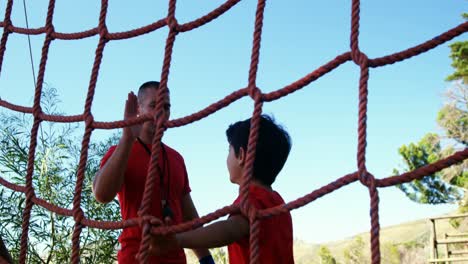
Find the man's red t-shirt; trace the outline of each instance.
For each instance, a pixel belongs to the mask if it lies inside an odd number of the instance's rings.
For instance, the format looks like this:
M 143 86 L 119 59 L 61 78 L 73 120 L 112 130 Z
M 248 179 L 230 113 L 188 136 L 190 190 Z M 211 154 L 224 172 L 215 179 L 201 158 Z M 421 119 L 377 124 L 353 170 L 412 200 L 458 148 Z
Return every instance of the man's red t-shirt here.
M 289 264 L 294 263 L 293 254 L 293 232 L 291 214 L 289 213 L 282 214 L 265 219 L 260 222 L 259 252 L 260 256 L 259 260 L 261 264 Z M 251 185 L 249 191 L 249 199 L 257 209 L 264 209 L 273 207 L 279 205 L 284 204 L 284 201 L 278 193 L 256 185 Z M 248 236 L 232 244 L 228 245 L 228 251 L 230 264 L 246 264 L 250 263 L 250 249 L 249 236 Z M 239 204 L 241 199 L 240 194 L 233 204 Z
M 148 171 L 150 156 L 143 146 L 136 140 L 132 147 L 125 173 L 124 181 L 118 195 L 122 219 L 125 220 L 138 217 L 138 212 L 143 196 L 146 177 Z M 163 144 L 166 154 L 161 153 L 159 157 L 159 166 L 163 172 L 163 188 L 165 193 L 169 188 L 169 194 L 166 198 L 173 213 L 173 223 L 176 224 L 183 222 L 182 206 L 181 201 L 182 197 L 191 192 L 184 161 L 181 155 L 173 149 Z M 117 256 L 119 263 L 135 263 L 135 256 L 138 252 L 141 240 L 141 235 L 142 231 L 137 225 L 136 227 L 124 228 L 119 238 L 121 246 Z M 181 249 L 161 257 L 149 257 L 149 263 L 186 264 L 186 258 L 183 250 Z M 162 212 L 160 186 L 154 188 L 151 208 L 150 212 L 154 217 L 162 218 Z M 105 164 L 115 150 L 116 146 L 112 146 L 101 160 L 101 167 Z M 151 145 L 146 145 L 151 151 Z

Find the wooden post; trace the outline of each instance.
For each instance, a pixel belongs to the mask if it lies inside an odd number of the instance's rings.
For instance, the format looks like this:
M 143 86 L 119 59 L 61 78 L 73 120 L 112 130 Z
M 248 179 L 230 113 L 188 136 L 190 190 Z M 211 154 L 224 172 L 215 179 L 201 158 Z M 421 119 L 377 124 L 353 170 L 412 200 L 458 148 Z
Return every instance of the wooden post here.
M 443 238 L 437 240 L 436 224 L 436 220 L 446 219 L 463 218 L 468 218 L 468 213 L 464 213 L 466 214 L 451 215 L 429 218 L 430 222 L 430 233 L 431 231 L 429 242 L 430 257 L 432 257 L 427 261 L 430 263 L 443 263 L 448 264 L 458 262 L 468 263 L 468 256 L 463 256 L 468 254 L 468 251 L 466 247 L 462 250 L 449 250 L 449 244 L 461 244 L 468 245 L 468 233 L 453 233 L 455 234 L 445 233 Z M 439 258 L 438 245 L 443 245 L 445 252 L 445 258 Z M 457 257 L 458 255 L 462 255 L 461 257 Z
M 437 255 L 437 250 L 436 235 L 435 224 L 435 220 L 433 219 L 429 219 L 431 223 L 430 222 L 431 234 L 430 241 L 431 245 L 430 250 L 431 259 L 435 259 L 438 258 Z
M 444 245 L 445 251 L 445 257 L 448 259 L 450 259 L 448 247 L 448 243 Z M 447 233 L 445 233 L 444 236 L 445 239 L 449 238 L 448 237 Z M 445 262 L 445 264 L 450 264 L 450 262 Z

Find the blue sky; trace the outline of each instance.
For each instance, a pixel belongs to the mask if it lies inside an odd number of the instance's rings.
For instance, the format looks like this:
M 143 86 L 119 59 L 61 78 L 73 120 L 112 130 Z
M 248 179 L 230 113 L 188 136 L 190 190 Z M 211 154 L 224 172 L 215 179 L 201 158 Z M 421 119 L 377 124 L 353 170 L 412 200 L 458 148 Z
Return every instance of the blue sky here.
M 290 132 L 293 142 L 292 154 L 273 187 L 289 202 L 356 170 L 358 84 L 360 68 L 352 62 L 348 62 L 299 91 L 277 101 L 265 104 L 263 111 L 274 115 Z M 400 63 L 370 70 L 368 116 L 367 169 L 379 178 L 391 175 L 392 169 L 401 165 L 397 150 L 401 145 L 417 141 L 427 132 L 439 131 L 434 118 L 443 102 L 442 94 L 451 85 L 443 80 L 451 72 L 448 43 L 467 39 L 463 35 L 428 52 Z M 256 2 L 244 0 L 215 21 L 189 32 L 178 34 L 175 44 L 169 79 L 173 118 L 179 118 L 200 110 L 247 84 Z M 257 84 L 263 91 L 273 91 L 293 82 L 343 53 L 349 50 L 351 1 L 324 0 L 316 1 L 293 1 L 269 1 L 266 6 Z M 201 121 L 167 131 L 163 140 L 184 155 L 191 183 L 192 195 L 200 213 L 204 215 L 232 202 L 237 195 L 237 187 L 230 183 L 225 161 L 229 150 L 224 131 L 230 123 L 251 117 L 254 101 L 246 97 Z M 380 57 L 418 45 L 462 23 L 461 15 L 468 7 L 465 1 L 416 0 L 412 1 L 361 1 L 360 49 L 371 58 Z M 109 42 L 105 48 L 92 109 L 95 119 L 99 121 L 114 121 L 122 118 L 127 91 L 136 91 L 140 84 L 148 80 L 159 80 L 168 28 L 164 28 L 138 38 Z M 368 230 L 370 226 L 368 190 L 359 183 L 354 183 L 293 212 L 295 237 L 312 242 L 335 240 Z M 54 40 L 51 46 L 44 80 L 58 90 L 62 103 L 59 107 L 67 114 L 82 114 L 98 37 L 94 36 L 83 40 L 68 41 Z M 15 104 L 31 106 L 34 90 L 26 35 L 10 34 L 0 77 L 0 97 Z M 139 1 L 137 5 L 129 1 L 110 1 L 107 18 L 109 32 L 125 31 L 149 24 L 165 16 L 168 7 L 165 1 Z M 383 226 L 450 212 L 455 209 L 454 205 L 431 206 L 412 203 L 395 187 L 380 189 L 380 221 Z M 78 32 L 97 26 L 100 7 L 98 1 L 57 1 L 54 18 L 55 30 L 61 32 Z M 178 1 L 176 13 L 179 23 L 185 23 L 201 16 L 220 5 L 222 1 L 185 1 Z M 27 1 L 30 28 L 44 26 L 48 2 L 44 1 Z M 35 70 L 37 75 L 44 35 L 31 37 Z M 25 26 L 22 1 L 15 1 L 12 18 L 14 26 Z M 102 140 L 113 131 L 95 130 L 92 141 Z M 0 5 L 0 14 L 4 14 L 5 4 L 4 0 Z

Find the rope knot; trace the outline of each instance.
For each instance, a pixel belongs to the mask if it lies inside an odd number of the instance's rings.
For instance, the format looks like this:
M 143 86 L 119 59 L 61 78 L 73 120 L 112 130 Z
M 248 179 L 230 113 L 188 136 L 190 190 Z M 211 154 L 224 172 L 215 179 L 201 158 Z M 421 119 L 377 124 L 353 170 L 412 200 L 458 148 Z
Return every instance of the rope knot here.
M 158 113 L 154 118 L 153 125 L 155 130 L 155 134 L 165 133 L 163 132 L 166 131 L 167 127 L 166 125 L 167 123 L 167 118 L 161 118 L 161 114 Z
M 252 222 L 256 219 L 258 211 L 253 205 L 246 200 L 240 203 L 240 208 L 241 212 L 244 216 L 248 217 L 249 221 Z
M 99 27 L 99 34 L 101 38 L 107 41 L 108 39 L 108 37 L 109 33 L 106 25 L 105 25 L 101 27 Z
M 82 209 L 80 208 L 75 209 L 77 210 L 73 210 L 73 217 L 76 223 L 81 224 L 82 221 L 84 217 L 84 213 Z
M 365 170 L 358 172 L 358 177 L 360 182 L 364 185 L 368 187 L 375 186 L 375 177 L 370 173 L 366 170 Z
M 167 24 L 171 31 L 178 32 L 179 30 L 179 26 L 178 22 L 176 18 L 172 16 L 168 16 L 170 17 L 167 17 Z
M 358 50 L 354 51 L 352 51 L 351 54 L 352 59 L 357 65 L 362 66 L 367 66 L 368 64 L 368 59 L 367 55 Z
M 139 217 L 137 221 L 139 227 L 142 228 L 144 227 L 144 224 L 146 224 L 150 222 L 151 216 L 149 215 L 143 215 L 142 217 L 141 213 L 142 215 L 142 206 L 140 206 L 140 208 L 138 212 Z
M 88 114 L 86 114 L 85 119 L 85 123 L 86 127 L 90 127 L 92 128 L 94 122 L 94 118 L 92 114 L 90 113 Z
M 35 196 L 35 192 L 34 188 L 30 187 L 32 188 L 27 188 L 26 193 L 26 197 L 28 200 L 32 200 L 32 199 L 37 196 Z
M 12 27 L 13 29 L 12 23 L 10 18 L 6 18 L 4 21 L 4 29 L 7 33 L 8 34 L 13 32 Z
M 139 226 L 143 227 L 144 232 L 145 234 L 149 232 L 151 227 L 150 221 L 152 217 L 150 215 L 146 215 L 141 218 L 142 222 L 141 220 L 141 225 Z
M 255 88 L 250 88 L 249 90 L 249 94 L 252 99 L 257 102 L 262 101 L 263 97 L 263 95 L 261 91 L 258 87 L 253 87 Z
M 36 106 L 34 106 L 33 109 L 33 116 L 36 118 L 41 118 L 43 111 L 42 113 L 42 109 L 40 105 Z
M 46 26 L 46 31 L 47 37 L 48 35 L 51 39 L 55 39 L 54 38 L 55 29 L 53 24 L 50 24 Z

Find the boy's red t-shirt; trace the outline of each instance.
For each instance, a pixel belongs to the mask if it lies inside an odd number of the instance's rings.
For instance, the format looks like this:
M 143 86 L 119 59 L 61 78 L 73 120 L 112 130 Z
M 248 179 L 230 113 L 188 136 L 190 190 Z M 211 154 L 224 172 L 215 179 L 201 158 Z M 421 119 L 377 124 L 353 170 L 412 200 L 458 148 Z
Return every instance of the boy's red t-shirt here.
M 148 153 L 140 143 L 135 141 L 132 147 L 125 173 L 124 181 L 118 195 L 122 219 L 125 220 L 138 217 L 138 210 L 140 206 L 144 191 L 146 176 L 148 172 L 150 157 Z M 173 214 L 173 223 L 176 224 L 183 222 L 182 206 L 181 201 L 182 197 L 191 191 L 184 161 L 181 155 L 173 149 L 163 144 L 166 155 L 159 154 L 159 166 L 164 173 L 162 186 L 166 193 L 169 188 L 168 202 Z M 138 253 L 141 240 L 141 234 L 142 230 L 137 226 L 124 229 L 119 237 L 121 247 L 117 255 L 119 263 L 135 263 L 135 255 Z M 183 250 L 181 249 L 161 257 L 149 257 L 149 263 L 186 264 L 186 258 Z M 150 212 L 154 217 L 162 218 L 160 186 L 153 189 L 153 198 Z M 116 146 L 112 146 L 101 160 L 101 167 L 105 164 L 115 150 Z M 147 143 L 147 147 L 151 150 L 151 145 Z
M 260 222 L 259 244 L 260 264 L 287 264 L 294 263 L 293 254 L 293 236 L 292 219 L 289 212 L 265 219 Z M 265 209 L 284 204 L 284 201 L 278 193 L 256 185 L 251 185 L 249 191 L 249 201 L 258 209 Z M 246 264 L 250 263 L 250 250 L 249 235 L 239 241 L 232 244 L 228 245 L 228 251 L 230 264 Z M 239 204 L 241 199 L 240 194 L 233 204 Z

